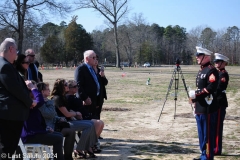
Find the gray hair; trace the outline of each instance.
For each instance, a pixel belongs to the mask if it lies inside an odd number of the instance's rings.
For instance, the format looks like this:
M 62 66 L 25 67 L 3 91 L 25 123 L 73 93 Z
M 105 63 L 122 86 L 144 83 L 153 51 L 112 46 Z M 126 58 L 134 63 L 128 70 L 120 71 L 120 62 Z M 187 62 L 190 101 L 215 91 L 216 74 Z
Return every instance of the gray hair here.
M 92 50 L 88 50 L 84 52 L 84 61 L 86 57 L 89 57 L 92 53 L 96 53 Z
M 16 43 L 14 39 L 12 38 L 7 38 L 1 43 L 0 48 L 0 53 L 6 53 L 8 50 L 10 46 L 15 46 L 16 48 Z

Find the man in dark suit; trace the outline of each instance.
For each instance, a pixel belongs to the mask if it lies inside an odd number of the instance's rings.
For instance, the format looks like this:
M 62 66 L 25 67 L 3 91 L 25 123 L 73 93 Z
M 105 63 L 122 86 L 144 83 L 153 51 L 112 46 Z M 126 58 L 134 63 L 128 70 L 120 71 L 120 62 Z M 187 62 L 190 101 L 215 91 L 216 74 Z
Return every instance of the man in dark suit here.
M 88 50 L 84 52 L 84 63 L 76 68 L 74 78 L 77 83 L 78 87 L 77 97 L 78 97 L 83 101 L 84 105 L 85 105 L 89 106 L 87 107 L 90 114 L 92 114 L 92 118 L 94 118 L 96 115 L 96 108 L 97 96 L 98 96 L 100 91 L 100 87 L 98 79 L 96 74 L 93 68 L 92 67 L 95 63 L 96 59 L 96 55 L 94 51 L 92 50 Z
M 3 147 L 2 152 L 8 157 L 1 157 L 4 159 L 11 159 L 11 156 L 15 151 L 18 145 L 24 121 L 28 118 L 29 108 L 35 106 L 37 102 L 33 102 L 30 97 L 28 89 L 25 83 L 17 71 L 12 64 L 16 58 L 17 54 L 17 49 L 16 44 L 14 39 L 10 38 L 6 38 L 0 45 L 0 137 Z
M 33 49 L 27 49 L 25 52 L 25 56 L 27 56 L 28 60 L 30 63 L 27 71 L 28 80 L 33 80 L 38 83 L 39 81 L 40 83 L 39 79 L 38 74 L 38 69 L 36 65 L 34 64 L 35 58 L 35 53 Z

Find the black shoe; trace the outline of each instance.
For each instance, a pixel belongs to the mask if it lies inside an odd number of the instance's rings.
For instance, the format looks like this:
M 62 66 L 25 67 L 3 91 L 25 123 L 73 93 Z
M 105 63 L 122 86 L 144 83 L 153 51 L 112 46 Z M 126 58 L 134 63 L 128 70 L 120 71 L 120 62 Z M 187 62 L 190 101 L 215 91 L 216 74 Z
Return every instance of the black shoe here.
M 99 139 L 103 139 L 103 138 L 99 136 L 98 140 Z
M 217 152 L 219 153 L 214 153 L 214 155 L 221 155 L 221 153 Z
M 97 156 L 91 151 L 87 150 L 88 155 L 89 153 L 89 158 L 97 158 Z
M 74 150 L 74 155 L 76 158 L 78 154 L 79 157 L 77 158 L 82 159 L 86 159 L 86 154 L 80 151 L 78 151 Z
M 100 153 L 102 150 L 98 148 L 96 147 L 98 146 L 96 146 L 92 147 L 93 154 L 94 153 Z

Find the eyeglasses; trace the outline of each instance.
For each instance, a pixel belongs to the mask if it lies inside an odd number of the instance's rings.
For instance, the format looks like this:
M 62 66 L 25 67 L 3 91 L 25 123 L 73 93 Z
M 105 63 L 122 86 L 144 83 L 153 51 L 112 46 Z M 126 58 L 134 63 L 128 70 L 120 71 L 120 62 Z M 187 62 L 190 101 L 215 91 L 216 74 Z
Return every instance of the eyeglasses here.
M 65 87 L 69 85 L 67 84 L 66 82 L 64 85 Z
M 96 60 L 96 57 L 88 57 L 93 59 Z
M 22 64 L 28 64 L 29 66 L 30 62 L 22 62 Z
M 71 88 L 77 88 L 77 85 L 73 85 L 75 86 L 68 87 Z
M 26 56 L 35 57 L 35 55 L 34 55 L 28 55 Z

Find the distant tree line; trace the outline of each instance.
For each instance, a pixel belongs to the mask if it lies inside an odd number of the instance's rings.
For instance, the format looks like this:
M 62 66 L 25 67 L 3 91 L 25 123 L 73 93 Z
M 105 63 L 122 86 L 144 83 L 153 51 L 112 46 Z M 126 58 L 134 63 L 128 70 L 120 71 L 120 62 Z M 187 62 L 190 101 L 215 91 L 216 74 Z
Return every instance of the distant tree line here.
M 152 24 L 150 25 L 142 23 L 139 19 L 136 21 L 132 21 L 126 24 L 118 26 L 119 43 L 119 47 L 121 55 L 121 62 L 128 62 L 131 64 L 137 63 L 141 65 L 146 62 L 150 62 L 152 66 L 153 65 L 170 64 L 175 64 L 176 59 L 180 59 L 182 63 L 187 65 L 196 63 L 195 56 L 196 50 L 195 46 L 201 46 L 210 50 L 215 53 L 221 53 L 229 57 L 230 61 L 229 62 L 230 65 L 240 65 L 240 29 L 235 26 L 224 29 L 217 31 L 215 31 L 209 27 L 198 26 L 198 27 L 192 29 L 187 33 L 185 28 L 178 25 L 174 26 L 170 25 L 166 27 L 162 27 L 157 24 Z M 94 49 L 101 55 L 102 59 L 106 58 L 108 61 L 113 62 L 115 58 L 113 44 L 113 38 L 112 34 L 113 30 L 109 28 L 102 31 L 98 31 L 94 30 L 91 34 L 93 38 L 94 45 Z

